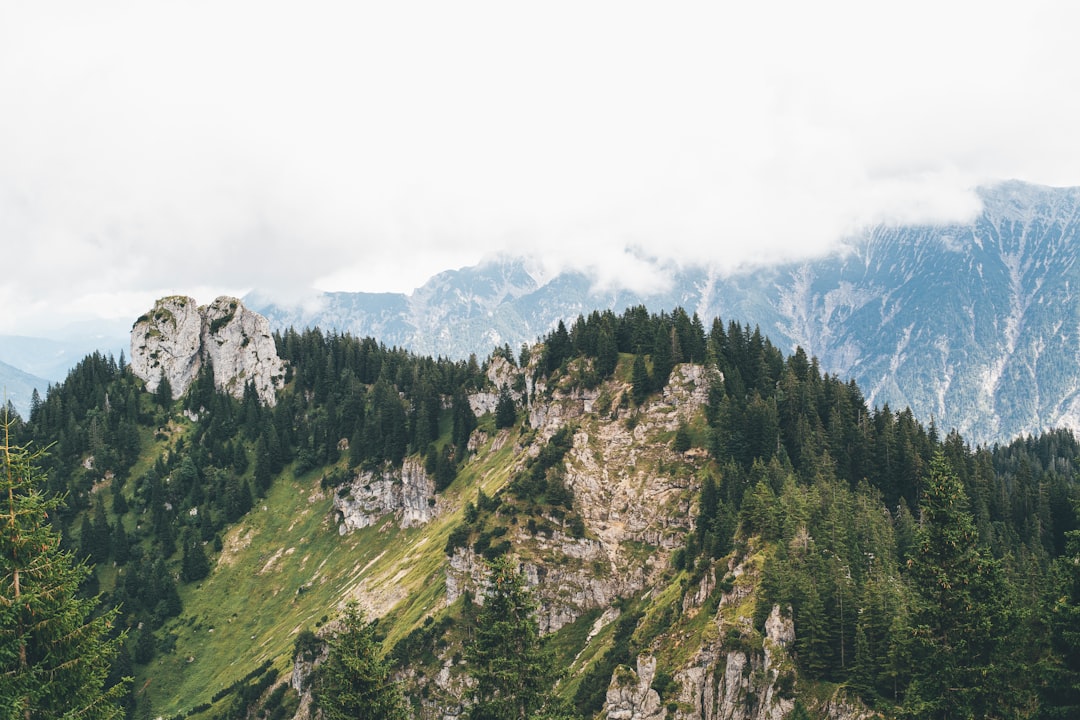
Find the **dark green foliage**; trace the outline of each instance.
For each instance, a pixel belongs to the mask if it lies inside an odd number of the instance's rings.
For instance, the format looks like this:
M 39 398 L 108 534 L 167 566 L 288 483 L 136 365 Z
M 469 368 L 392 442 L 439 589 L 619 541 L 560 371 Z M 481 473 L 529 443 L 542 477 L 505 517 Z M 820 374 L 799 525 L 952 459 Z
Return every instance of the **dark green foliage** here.
M 457 472 L 457 464 L 454 458 L 454 449 L 449 445 L 445 445 L 441 453 L 436 456 L 434 472 L 434 481 L 436 493 L 448 487 L 452 483 L 456 476 Z
M 1023 696 L 1015 687 L 1015 678 L 1009 676 L 1008 648 L 1004 647 L 1012 622 L 1008 585 L 998 563 L 980 547 L 964 487 L 943 454 L 939 452 L 933 459 L 920 504 L 922 523 L 916 535 L 916 550 L 909 565 L 916 598 L 911 623 L 913 633 L 911 651 L 914 662 L 912 679 L 904 704 L 910 713 L 919 717 L 934 718 L 1007 716 L 1011 708 L 1024 706 Z
M 436 621 L 429 616 L 421 627 L 415 629 L 396 644 L 390 654 L 391 659 L 397 667 L 406 668 L 422 663 L 430 664 L 437 661 L 436 651 L 445 645 L 444 636 L 453 625 L 454 621 L 450 616 L 443 616 L 440 620 Z
M 463 457 L 467 452 L 468 439 L 477 425 L 477 420 L 466 395 L 460 388 L 453 396 L 451 412 L 452 412 L 452 431 L 451 440 L 458 450 L 459 455 Z
M 341 630 L 328 640 L 329 652 L 326 660 L 319 668 L 314 687 L 314 696 L 317 706 L 327 720 L 351 720 L 358 717 L 403 720 L 408 717 L 405 701 L 399 686 L 391 678 L 388 664 L 380 657 L 373 626 L 365 622 L 361 612 L 353 602 L 346 607 L 341 623 Z
M 559 470 L 566 454 L 571 449 L 576 428 L 571 425 L 566 425 L 559 429 L 541 450 L 538 455 L 527 462 L 524 471 L 518 474 L 510 484 L 510 492 L 520 499 L 539 501 L 543 499 L 549 504 L 571 507 L 573 499 L 572 493 L 565 487 Z
M 634 357 L 632 368 L 632 397 L 635 405 L 641 405 L 652 388 L 653 382 L 646 365 L 644 356 L 639 354 Z
M 162 371 L 155 393 L 155 399 L 158 405 L 162 408 L 168 408 L 172 402 L 172 391 L 171 384 Z
M 565 324 L 560 319 L 555 330 L 545 339 L 542 364 L 546 373 L 550 374 L 559 369 L 564 362 L 570 357 L 573 348 Z
M 516 422 L 516 405 L 508 387 L 504 384 L 500 389 L 495 415 L 496 428 L 500 429 L 510 427 Z
M 1071 717 L 1078 706 L 1075 567 L 1080 447 L 1069 432 L 1053 432 L 993 448 L 968 448 L 959 435 L 924 427 L 907 411 L 868 407 L 859 387 L 823 373 L 816 360 L 799 349 L 787 358 L 756 329 L 715 319 L 706 337 L 700 319 L 681 310 L 655 316 L 638 306 L 623 313 L 595 312 L 555 331 L 546 341 L 539 372 L 565 373 L 564 385 L 594 383 L 615 373 L 621 353 L 627 356 L 635 401 L 643 404 L 678 362 L 704 362 L 712 371 L 704 432 L 693 432 L 712 453 L 711 462 L 693 460 L 701 487 L 691 532 L 673 562 L 691 585 L 717 569 L 716 560 L 765 539 L 769 552 L 755 617 L 759 629 L 775 603 L 795 618 L 800 678 L 843 683 L 870 703 L 941 714 L 935 682 L 974 683 L 967 668 L 978 668 L 999 694 L 990 700 L 973 690 L 949 691 L 962 715 L 972 706 L 991 716 L 1025 705 L 1047 717 Z M 43 462 L 49 491 L 67 497 L 51 517 L 73 548 L 117 570 L 102 574 L 109 604 L 120 603 L 137 662 L 170 646 L 161 624 L 181 611 L 176 578 L 194 579 L 227 527 L 270 490 L 279 472 L 319 472 L 326 487 L 339 487 L 361 467 L 377 472 L 420 452 L 440 492 L 454 481 L 476 424 L 467 395 L 487 385 L 478 363 L 427 359 L 345 335 L 289 331 L 275 337 L 292 382 L 272 409 L 261 405 L 251 386 L 240 401 L 214 390 L 210 372 L 201 373 L 183 401 L 200 421 L 165 420 L 169 402 L 146 395 L 122 362 L 91 355 L 34 405 L 28 422 L 12 430 L 54 448 Z M 923 569 L 926 523 L 921 506 L 939 452 L 962 488 L 977 571 L 960 589 L 986 606 L 984 614 L 958 622 L 980 623 L 1005 640 L 938 648 Z M 574 432 L 567 427 L 496 496 L 479 495 L 466 509 L 464 524 L 452 532 L 446 550 L 469 546 L 486 557 L 506 557 L 508 524 L 537 535 L 586 533 L 564 479 L 563 462 Z M 616 663 L 632 664 L 633 648 L 618 646 L 582 678 L 579 707 L 598 709 Z M 163 444 L 157 464 L 139 477 L 129 475 L 140 452 L 140 432 Z M 688 428 L 679 426 L 672 444 L 677 451 L 689 446 Z M 505 407 L 501 426 L 514 424 Z
M 68 552 L 61 550 L 59 536 L 46 519 L 60 504 L 42 493 L 35 463 L 38 456 L 10 443 L 8 421 L 3 424 L 4 443 L 0 448 L 0 494 L 3 510 L 0 514 L 0 713 L 5 717 L 49 717 L 122 718 L 127 679 L 108 683 L 112 663 L 124 640 L 110 632 L 119 612 L 114 609 L 99 613 L 98 598 L 78 597 L 79 585 L 91 572 Z
M 321 640 L 309 629 L 305 629 L 298 634 L 294 644 L 293 657 L 298 658 L 306 662 L 312 662 L 321 654 L 325 647 L 325 643 Z
M 1044 661 L 1043 718 L 1072 718 L 1080 716 L 1080 530 L 1067 532 L 1065 554 L 1055 562 L 1048 587 L 1043 613 L 1052 639 L 1053 655 Z
M 181 579 L 185 582 L 194 582 L 205 578 L 209 573 L 211 568 L 200 535 L 193 530 L 186 533 L 183 542 L 183 555 L 181 563 Z
M 476 683 L 469 693 L 473 702 L 467 713 L 470 720 L 519 720 L 533 717 L 545 707 L 557 676 L 551 654 L 540 637 L 535 615 L 536 607 L 525 586 L 523 577 L 506 558 L 502 558 L 492 563 L 483 605 L 478 615 L 473 642 L 465 648 L 469 673 Z
M 677 350 L 678 336 L 674 327 L 669 328 L 664 324 L 658 324 L 655 332 L 652 353 L 652 359 L 653 365 L 651 383 L 653 390 L 662 390 L 667 383 L 676 360 L 675 356 L 676 350 L 681 357 L 681 350 Z

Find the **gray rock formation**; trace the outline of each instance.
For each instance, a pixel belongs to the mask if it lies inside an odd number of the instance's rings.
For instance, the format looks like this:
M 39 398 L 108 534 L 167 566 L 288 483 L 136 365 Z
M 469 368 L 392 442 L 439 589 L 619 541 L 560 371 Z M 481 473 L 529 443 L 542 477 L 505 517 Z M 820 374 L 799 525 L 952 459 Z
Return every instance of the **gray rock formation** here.
M 414 457 L 408 457 L 400 469 L 389 469 L 379 472 L 364 471 L 358 474 L 351 483 L 339 489 L 333 500 L 333 506 L 340 519 L 339 534 L 372 525 L 381 517 L 390 513 L 397 513 L 400 527 L 405 528 L 422 525 L 430 521 L 438 511 L 435 496 L 434 481 L 426 472 L 422 462 Z
M 261 402 L 272 407 L 276 402 L 276 390 L 283 384 L 284 368 L 265 318 L 249 310 L 236 298 L 221 296 L 208 306 L 199 307 L 191 297 L 171 296 L 157 301 L 151 310 L 135 321 L 131 333 L 131 368 L 135 375 L 144 380 L 148 391 L 156 391 L 162 378 L 168 379 L 174 400 L 184 394 L 207 362 L 213 367 L 215 387 L 238 398 L 242 397 L 246 383 L 253 382 Z
M 658 693 L 651 687 L 656 668 L 656 659 L 649 655 L 642 655 L 637 658 L 637 672 L 624 669 L 617 670 L 608 689 L 605 706 L 609 720 L 662 720 L 666 713 Z
M 691 499 L 696 489 L 693 478 L 676 475 L 662 469 L 676 460 L 676 454 L 667 443 L 656 444 L 655 437 L 674 432 L 682 422 L 688 421 L 704 404 L 714 375 L 699 365 L 679 364 L 673 371 L 668 385 L 661 394 L 642 407 L 633 408 L 621 401 L 631 391 L 628 385 L 614 381 L 602 389 L 538 385 L 529 406 L 529 421 L 540 440 L 519 455 L 521 464 L 540 451 L 544 441 L 568 423 L 576 425 L 573 446 L 566 456 L 565 485 L 574 492 L 574 505 L 586 528 L 585 537 L 574 537 L 553 518 L 548 519 L 553 527 L 545 532 L 531 533 L 526 526 L 518 525 L 510 532 L 516 547 L 529 547 L 528 557 L 521 556 L 521 568 L 541 607 L 538 617 L 541 633 L 553 633 L 592 609 L 609 607 L 615 599 L 630 596 L 653 584 L 668 566 L 672 552 L 684 544 L 686 533 L 692 529 Z M 471 549 L 457 549 L 446 570 L 447 599 L 451 602 L 467 589 L 480 599 L 486 567 Z M 693 466 L 698 460 L 687 454 L 681 458 Z M 494 451 L 502 445 L 496 441 L 485 451 Z

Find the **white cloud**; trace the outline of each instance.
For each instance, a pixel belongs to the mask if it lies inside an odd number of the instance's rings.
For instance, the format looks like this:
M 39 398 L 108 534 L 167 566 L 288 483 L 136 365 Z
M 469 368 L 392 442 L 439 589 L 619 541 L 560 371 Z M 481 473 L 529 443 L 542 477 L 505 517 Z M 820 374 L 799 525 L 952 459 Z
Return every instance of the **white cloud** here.
M 506 251 L 534 254 L 552 267 L 570 263 L 594 269 L 601 284 L 662 282 L 641 258 L 713 262 L 725 267 L 826 252 L 861 224 L 943 220 L 969 217 L 977 208 L 973 186 L 1009 176 L 1057 185 L 1080 184 L 1080 143 L 1072 126 L 1080 110 L 1080 67 L 1070 36 L 1080 14 L 1069 2 L 873 4 L 858 2 L 728 4 L 550 3 L 524 8 L 503 3 L 298 3 L 240 1 L 163 4 L 118 0 L 91 4 L 41 1 L 0 10 L 0 242 L 7 262 L 0 333 L 103 311 L 140 313 L 147 298 L 188 288 L 234 292 L 256 287 L 299 296 L 309 288 L 407 291 L 436 271 Z

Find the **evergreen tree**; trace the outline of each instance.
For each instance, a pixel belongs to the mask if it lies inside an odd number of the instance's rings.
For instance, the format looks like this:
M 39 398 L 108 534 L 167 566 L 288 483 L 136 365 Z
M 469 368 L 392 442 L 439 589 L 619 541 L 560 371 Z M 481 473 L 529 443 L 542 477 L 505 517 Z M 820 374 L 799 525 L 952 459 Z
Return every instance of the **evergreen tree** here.
M 1007 666 L 1004 643 L 1008 621 L 1006 582 L 997 562 L 978 547 L 977 534 L 964 488 L 943 454 L 938 450 L 931 463 L 920 506 L 922 524 L 916 532 L 916 548 L 909 565 L 916 595 L 912 624 L 913 677 L 905 701 L 906 709 L 918 718 L 944 718 L 1005 717 L 1014 699 L 1006 690 L 1012 684 L 1004 672 Z
M 267 438 L 267 434 L 262 434 L 256 444 L 254 472 L 254 480 L 256 488 L 259 492 L 264 494 L 269 488 L 272 483 L 273 474 L 271 457 Z
M 351 720 L 358 718 L 405 720 L 409 715 L 399 686 L 391 679 L 389 666 L 380 655 L 372 624 L 365 623 L 362 613 L 354 602 L 348 605 L 341 620 L 341 630 L 329 640 L 329 655 L 319 670 L 314 687 L 315 700 L 325 720 Z
M 459 387 L 452 397 L 452 442 L 458 449 L 458 456 L 463 457 L 467 450 L 468 441 L 473 431 L 477 426 L 477 419 L 469 403 L 468 398 L 463 389 Z
M 47 519 L 58 508 L 61 500 L 44 496 L 38 487 L 39 481 L 35 476 L 38 455 L 10 444 L 8 422 L 4 422 L 4 443 L 0 448 L 0 599 L 0 716 L 9 717 L 119 718 L 124 712 L 118 703 L 125 694 L 127 679 L 109 686 L 106 681 L 123 637 L 110 637 L 110 630 L 118 611 L 113 609 L 97 614 L 98 598 L 78 597 L 79 585 L 91 571 L 60 547 L 60 538 Z
M 476 682 L 470 693 L 474 703 L 468 713 L 470 720 L 526 720 L 537 715 L 549 701 L 548 695 L 554 685 L 556 674 L 552 658 L 540 637 L 538 624 L 535 618 L 536 606 L 524 583 L 523 577 L 504 556 L 492 562 L 483 605 L 478 615 L 474 641 L 467 649 L 468 671 Z
M 602 327 L 598 334 L 597 341 L 597 355 L 595 369 L 600 378 L 605 379 L 609 377 L 615 372 L 619 359 L 617 343 L 612 333 L 607 327 Z
M 186 582 L 194 582 L 204 578 L 210 573 L 210 564 L 202 544 L 201 538 L 198 532 L 192 528 L 185 532 L 183 540 L 183 553 L 181 565 L 181 579 Z
M 651 388 L 651 379 L 644 358 L 641 354 L 636 354 L 632 366 L 632 397 L 636 405 L 640 405 L 648 395 Z
M 495 412 L 496 428 L 500 429 L 513 426 L 516 419 L 516 405 L 508 387 L 505 384 L 501 386 Z
M 172 398 L 172 390 L 171 385 L 168 379 L 162 370 L 154 396 L 157 403 L 161 408 L 166 409 L 171 406 Z
M 675 362 L 673 351 L 674 328 L 669 327 L 666 323 L 659 323 L 656 329 L 652 351 L 653 370 L 652 385 L 654 390 L 662 390 L 667 384 Z
M 1046 623 L 1050 631 L 1053 655 L 1046 663 L 1045 673 L 1046 677 L 1042 700 L 1042 715 L 1049 718 L 1074 718 L 1080 716 L 1080 531 L 1066 532 L 1066 554 L 1055 562 L 1048 591 L 1049 600 L 1045 611 Z

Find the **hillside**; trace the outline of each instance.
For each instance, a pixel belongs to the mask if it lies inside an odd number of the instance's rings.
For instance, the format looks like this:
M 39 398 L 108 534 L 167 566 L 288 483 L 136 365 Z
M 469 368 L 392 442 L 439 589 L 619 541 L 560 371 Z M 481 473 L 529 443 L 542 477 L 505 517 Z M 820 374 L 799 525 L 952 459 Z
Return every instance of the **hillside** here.
M 539 605 L 535 620 L 564 675 L 554 690 L 562 717 L 661 718 L 867 717 L 871 714 L 1007 716 L 1035 708 L 1048 716 L 1077 706 L 1076 644 L 1068 629 L 1080 600 L 1074 567 L 1079 446 L 1071 434 L 1058 431 L 993 449 L 972 449 L 955 432 L 944 437 L 906 410 L 869 409 L 858 385 L 828 375 L 801 350 L 787 357 L 751 327 L 635 308 L 623 314 L 590 313 L 519 355 L 501 351 L 479 363 L 426 358 L 350 336 L 290 331 L 274 336 L 286 383 L 272 408 L 253 389 L 234 395 L 205 367 L 181 396 L 148 391 L 130 368 L 95 354 L 84 360 L 17 433 L 39 445 L 58 441 L 45 461 L 51 489 L 68 493 L 68 510 L 57 520 L 73 547 L 97 563 L 96 587 L 108 603 L 122 603 L 128 638 L 124 661 L 136 678 L 129 701 L 133 717 L 241 717 L 256 707 L 275 719 L 308 712 L 313 661 L 349 598 L 368 616 L 416 717 L 459 717 L 470 706 L 470 645 L 490 561 L 508 558 Z M 937 592 L 940 570 L 967 594 Z M 961 533 L 965 554 L 951 556 L 946 535 Z M 947 644 L 948 635 L 980 637 L 979 643 Z
M 598 290 L 589 275 L 571 270 L 550 278 L 534 271 L 526 260 L 508 259 L 442 273 L 411 294 L 328 293 L 300 308 L 281 307 L 270 298 L 251 297 L 250 305 L 267 316 L 274 328 L 313 327 L 378 337 L 384 342 L 425 354 L 464 358 L 505 344 L 516 349 L 592 308 L 620 311 L 643 303 L 657 311 L 684 307 L 704 318 L 719 316 L 755 326 L 788 354 L 798 347 L 819 358 L 824 371 L 856 379 L 874 406 L 911 407 L 919 418 L 934 418 L 945 429 L 958 429 L 974 443 L 1006 442 L 1019 435 L 1060 427 L 1080 430 L 1080 336 L 1077 331 L 1080 306 L 1075 287 L 1080 241 L 1080 188 L 1051 188 L 1009 182 L 979 190 L 984 211 L 969 224 L 942 226 L 879 226 L 849 239 L 843 253 L 800 264 L 722 273 L 703 267 L 657 268 L 672 280 L 667 290 L 643 294 L 629 290 Z

